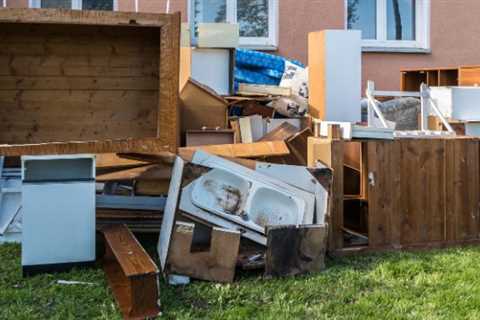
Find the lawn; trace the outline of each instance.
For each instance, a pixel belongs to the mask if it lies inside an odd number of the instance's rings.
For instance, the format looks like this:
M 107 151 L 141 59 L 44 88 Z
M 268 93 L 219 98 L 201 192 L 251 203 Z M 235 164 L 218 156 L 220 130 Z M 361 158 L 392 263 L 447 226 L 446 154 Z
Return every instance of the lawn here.
M 161 283 L 161 296 L 164 319 L 240 319 L 249 318 L 274 319 L 480 319 L 480 248 L 464 248 L 418 253 L 395 253 L 328 260 L 328 270 L 320 274 L 286 279 L 264 280 L 259 273 L 241 274 L 234 284 L 224 285 L 197 281 L 186 287 L 168 287 Z M 121 319 L 109 292 L 102 269 L 80 270 L 54 275 L 42 275 L 26 279 L 21 278 L 20 257 L 20 245 L 2 245 L 0 249 L 0 319 Z M 55 283 L 59 279 L 91 282 L 95 285 L 62 285 Z

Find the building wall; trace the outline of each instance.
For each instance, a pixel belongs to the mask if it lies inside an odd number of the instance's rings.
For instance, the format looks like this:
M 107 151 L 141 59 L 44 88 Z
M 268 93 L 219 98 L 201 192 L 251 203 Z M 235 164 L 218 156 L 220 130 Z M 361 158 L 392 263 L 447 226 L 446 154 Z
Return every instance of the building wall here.
M 400 69 L 404 68 L 427 67 L 446 67 L 462 65 L 480 64 L 480 42 L 476 39 L 480 31 L 480 25 L 477 21 L 480 10 L 480 1 L 476 0 L 431 0 L 431 53 L 363 53 L 363 84 L 368 80 L 374 80 L 377 88 L 385 90 L 398 90 L 400 86 Z M 339 29 L 344 28 L 345 11 L 343 0 L 279 0 L 279 54 L 307 63 L 307 32 L 325 29 Z M 146 12 L 165 12 L 167 0 L 138 0 L 139 11 Z M 187 0 L 170 0 L 170 12 L 182 11 L 182 20 L 187 22 Z M 118 0 L 120 11 L 135 11 L 135 0 Z M 28 0 L 7 0 L 7 5 L 14 7 L 28 7 Z

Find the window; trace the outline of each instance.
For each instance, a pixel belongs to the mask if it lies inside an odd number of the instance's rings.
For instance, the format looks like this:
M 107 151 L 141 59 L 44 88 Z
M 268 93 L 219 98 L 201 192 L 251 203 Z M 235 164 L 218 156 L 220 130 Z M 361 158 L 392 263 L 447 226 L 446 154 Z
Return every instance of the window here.
M 393 51 L 426 50 L 429 48 L 429 20 L 430 0 L 346 0 L 347 14 L 346 20 L 348 29 L 362 30 L 363 45 L 365 49 L 382 50 L 389 49 Z
M 196 34 L 197 24 L 203 22 L 207 23 L 211 22 L 224 23 L 238 23 L 240 31 L 240 46 L 263 48 L 274 47 L 277 45 L 277 31 L 278 23 L 277 19 L 278 5 L 278 0 L 189 0 L 189 15 L 192 26 Z
M 117 0 L 29 0 L 29 6 L 32 8 L 56 8 L 86 10 L 106 10 L 110 11 L 117 10 Z

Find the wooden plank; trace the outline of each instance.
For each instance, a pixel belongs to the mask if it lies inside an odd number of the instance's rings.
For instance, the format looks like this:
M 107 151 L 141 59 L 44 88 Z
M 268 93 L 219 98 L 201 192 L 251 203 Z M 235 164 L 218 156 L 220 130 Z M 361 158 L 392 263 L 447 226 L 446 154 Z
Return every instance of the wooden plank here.
M 422 147 L 426 150 L 428 158 L 424 162 L 426 180 L 424 186 L 427 192 L 423 191 L 425 199 L 425 211 L 424 224 L 426 228 L 425 232 L 422 233 L 424 242 L 441 241 L 444 239 L 445 227 L 444 217 L 445 199 L 444 188 L 445 178 L 444 172 L 445 160 L 445 148 L 444 141 L 439 139 L 435 139 L 430 141 L 426 140 L 422 141 Z
M 106 243 L 105 250 L 105 255 L 103 259 L 103 266 L 111 289 L 121 311 L 124 319 L 142 319 L 148 317 L 154 317 L 158 315 L 160 311 L 157 303 L 158 299 L 158 271 L 157 267 L 125 225 L 110 225 L 102 228 Z
M 125 159 L 120 158 L 117 154 L 111 153 L 107 153 L 103 154 L 96 154 L 95 164 L 97 169 L 120 168 L 118 167 L 125 168 L 139 166 L 147 164 L 147 162 Z
M 446 182 L 445 190 L 446 206 L 444 211 L 445 229 L 445 233 L 444 237 L 445 241 L 453 241 L 457 238 L 456 231 L 457 224 L 456 217 L 457 219 L 456 206 L 456 198 L 455 194 L 457 186 L 457 181 L 456 160 L 457 156 L 456 151 L 456 140 L 445 140 L 446 152 L 445 175 L 447 183 Z
M 238 95 L 249 95 L 272 96 L 270 95 L 279 96 L 291 96 L 292 92 L 291 93 L 291 88 L 275 86 L 271 85 L 259 85 L 255 84 L 239 83 Z
M 343 163 L 344 149 L 344 142 L 341 140 L 332 140 L 332 162 L 333 178 L 331 203 L 332 207 L 331 212 L 331 216 L 328 222 L 332 237 L 328 236 L 331 242 L 328 249 L 341 248 L 344 246 L 342 227 L 343 229 L 343 208 L 344 202 L 343 171 L 344 167 Z
M 293 136 L 286 140 L 286 143 L 290 152 L 289 156 L 285 157 L 288 164 L 296 165 L 307 166 L 308 160 L 308 138 L 312 136 L 312 132 L 310 128 L 306 128 Z
M 100 174 L 97 173 L 96 180 L 98 182 L 132 180 L 153 181 L 165 179 L 166 180 L 170 179 L 171 175 L 171 167 L 161 166 L 157 164 L 153 164 L 140 167 L 111 172 Z
M 267 233 L 267 248 L 265 256 L 265 275 L 275 277 L 292 276 L 306 273 L 319 272 L 325 268 L 324 262 L 327 244 L 327 225 L 310 225 L 308 226 L 281 226 L 268 228 Z
M 344 187 L 344 141 L 340 140 L 332 140 L 313 137 L 308 137 L 308 167 L 316 167 L 318 161 L 330 167 L 333 171 L 333 178 L 330 201 L 329 200 L 330 211 L 330 215 L 325 218 L 329 226 L 328 250 L 333 251 L 343 247 L 343 229 Z
M 102 229 L 102 233 L 104 234 L 106 243 L 120 265 L 125 276 L 129 277 L 150 274 L 154 274 L 158 273 L 158 269 L 153 261 L 141 246 L 130 231 L 124 226 L 109 226 Z
M 93 141 L 71 142 L 58 142 L 35 144 L 5 145 L 0 145 L 0 155 L 5 156 L 38 155 L 78 154 L 85 153 L 101 153 L 124 152 L 140 153 L 143 152 L 164 152 L 169 150 L 169 148 L 163 144 L 163 142 L 155 138 L 147 138 L 143 139 L 123 139 L 111 140 Z
M 389 185 L 385 185 L 386 181 L 384 168 L 387 163 L 385 158 L 389 151 L 388 146 L 380 141 L 367 142 L 368 150 L 368 174 L 370 178 L 368 193 L 369 194 L 368 201 L 368 232 L 369 246 L 375 247 L 377 246 L 386 244 L 388 240 L 387 230 L 388 226 L 388 220 L 390 213 L 388 210 L 383 211 L 385 204 L 385 193 L 391 193 L 388 189 Z
M 3 93 L 7 91 L 0 91 L 0 102 L 2 106 L 1 116 L 6 130 L 0 131 L 0 143 L 19 144 L 67 141 L 82 141 L 106 139 L 138 138 L 155 137 L 156 129 L 155 119 L 157 111 L 154 105 L 158 98 L 155 91 L 61 91 L 52 90 L 50 91 L 9 91 L 16 101 L 12 103 L 6 102 Z M 132 108 L 133 103 L 137 105 Z
M 143 90 L 152 91 L 156 90 L 156 82 L 154 78 L 150 77 L 122 78 L 106 77 L 90 78 L 78 77 L 74 78 L 58 76 L 59 77 L 29 77 L 7 76 L 0 76 L 0 90 L 48 90 L 56 92 L 63 90 L 79 90 L 86 91 L 90 90 L 123 91 L 132 90 L 145 91 Z
M 179 12 L 171 15 L 169 21 L 160 30 L 160 57 L 159 75 L 160 79 L 159 88 L 159 96 L 157 120 L 157 137 L 169 145 L 170 151 L 175 152 L 179 145 L 180 137 L 180 115 L 178 106 L 179 98 L 180 49 L 180 29 L 181 21 Z
M 231 230 L 216 228 L 212 228 L 210 246 L 208 249 L 197 252 L 191 252 L 195 225 L 190 223 L 185 223 L 177 222 L 173 236 L 172 243 L 169 251 L 168 264 L 170 273 L 180 274 L 203 280 L 219 282 L 233 282 L 235 274 L 235 270 L 240 244 L 240 232 L 235 230 Z
M 479 201 L 478 186 L 478 167 L 479 163 L 478 156 L 478 143 L 470 141 L 463 141 L 457 140 L 455 143 L 455 166 L 454 187 L 453 194 L 455 198 L 454 202 L 455 226 L 455 240 L 468 240 L 478 238 L 479 226 L 478 217 L 478 205 Z
M 5 22 L 25 23 L 48 24 L 73 24 L 96 25 L 119 26 L 152 27 L 160 27 L 171 22 L 174 18 L 169 14 L 155 14 L 145 13 L 97 11 L 81 10 L 47 9 L 6 8 L 0 8 L 0 23 Z
M 238 157 L 241 158 L 254 158 L 272 156 L 284 156 L 289 154 L 289 150 L 284 141 L 272 141 L 270 142 L 260 142 L 245 144 L 237 144 L 217 145 L 203 146 L 179 148 L 179 155 L 186 160 L 191 160 L 195 151 L 200 150 L 216 155 L 234 158 Z
M 287 122 L 285 122 L 273 130 L 262 137 L 259 141 L 284 141 L 290 138 L 299 131 L 296 127 L 291 124 Z
M 168 194 L 170 180 L 166 179 L 161 180 L 140 180 L 136 182 L 134 186 L 135 194 L 139 195 L 150 196 L 155 196 Z

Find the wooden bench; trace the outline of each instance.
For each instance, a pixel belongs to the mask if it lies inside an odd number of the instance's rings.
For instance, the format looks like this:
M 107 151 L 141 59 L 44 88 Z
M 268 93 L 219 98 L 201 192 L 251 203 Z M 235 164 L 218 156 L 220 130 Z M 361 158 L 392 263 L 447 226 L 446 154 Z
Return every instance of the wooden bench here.
M 105 255 L 103 261 L 103 265 L 109 284 L 125 320 L 126 319 L 142 319 L 146 317 L 153 317 L 158 315 L 160 311 L 158 304 L 158 268 L 134 236 L 125 225 L 109 225 L 102 228 L 102 232 L 105 240 Z

